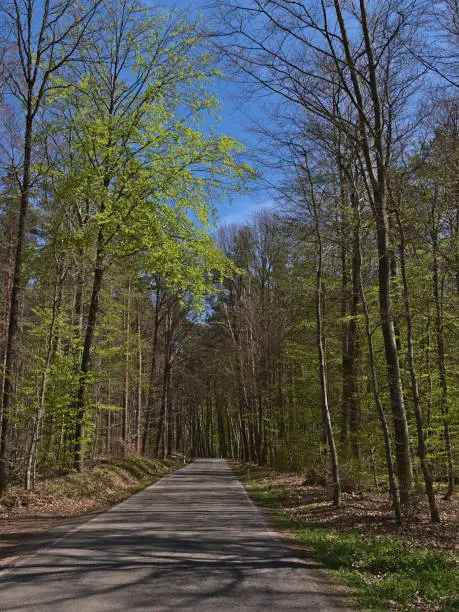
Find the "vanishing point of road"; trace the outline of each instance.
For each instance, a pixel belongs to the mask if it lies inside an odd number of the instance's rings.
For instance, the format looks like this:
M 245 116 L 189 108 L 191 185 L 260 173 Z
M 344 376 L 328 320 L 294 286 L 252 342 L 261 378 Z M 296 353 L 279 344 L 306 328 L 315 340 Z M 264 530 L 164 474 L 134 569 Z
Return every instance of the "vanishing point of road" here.
M 32 545 L 15 563 L 0 572 L 0 611 L 58 612 L 171 611 L 191 610 L 202 611 L 331 611 L 344 609 L 342 593 L 332 587 L 321 573 L 272 532 L 261 512 L 251 502 L 242 487 L 224 460 L 197 460 L 121 503 L 76 525 L 60 527 Z

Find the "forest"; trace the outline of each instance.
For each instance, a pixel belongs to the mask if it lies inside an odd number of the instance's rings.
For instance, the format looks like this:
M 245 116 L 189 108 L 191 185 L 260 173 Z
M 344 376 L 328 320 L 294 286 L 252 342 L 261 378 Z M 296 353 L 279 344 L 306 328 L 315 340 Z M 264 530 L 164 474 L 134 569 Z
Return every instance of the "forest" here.
M 339 507 L 344 491 L 364 488 L 388 493 L 398 523 L 419 491 L 427 502 L 432 522 L 439 522 L 438 498 L 451 499 L 457 481 L 459 233 L 459 111 L 457 76 L 458 6 L 454 0 L 432 2 L 397 0 L 215 0 L 211 12 L 196 18 L 191 10 L 165 10 L 133 0 L 5 0 L 0 3 L 1 34 L 0 79 L 0 314 L 1 396 L 0 491 L 16 483 L 29 490 L 40 486 L 41 479 L 137 454 L 152 457 L 221 457 L 303 474 L 307 481 L 328 486 L 332 503 Z M 226 78 L 238 83 L 239 93 L 257 110 L 249 145 L 219 131 L 221 104 L 215 88 Z M 264 183 L 277 204 L 254 215 L 251 221 L 228 225 L 218 223 L 218 203 Z

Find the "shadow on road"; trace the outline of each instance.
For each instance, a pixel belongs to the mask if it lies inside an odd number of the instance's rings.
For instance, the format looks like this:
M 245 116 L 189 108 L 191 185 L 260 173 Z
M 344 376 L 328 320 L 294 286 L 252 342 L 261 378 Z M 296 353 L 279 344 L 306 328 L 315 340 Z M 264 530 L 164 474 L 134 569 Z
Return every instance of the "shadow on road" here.
M 342 594 L 331 591 L 330 586 L 313 565 L 296 557 L 295 553 L 271 534 L 258 510 L 251 505 L 241 487 L 223 461 L 199 461 L 169 476 L 151 487 L 81 525 L 73 532 L 24 558 L 19 564 L 0 578 L 0 610 L 7 610 L 271 610 L 343 610 Z

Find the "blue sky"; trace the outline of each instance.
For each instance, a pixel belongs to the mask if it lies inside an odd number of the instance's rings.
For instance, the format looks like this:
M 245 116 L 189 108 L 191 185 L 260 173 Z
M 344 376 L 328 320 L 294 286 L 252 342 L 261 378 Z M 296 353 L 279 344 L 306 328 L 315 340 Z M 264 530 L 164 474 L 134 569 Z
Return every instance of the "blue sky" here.
M 242 142 L 249 150 L 255 145 L 255 137 L 250 133 L 249 128 L 250 121 L 248 117 L 249 113 L 254 111 L 252 102 L 248 105 L 238 95 L 236 84 L 226 79 L 215 83 L 215 90 L 223 106 L 221 113 L 221 121 L 218 128 L 222 133 L 235 138 Z M 230 202 L 226 199 L 216 203 L 219 214 L 219 225 L 224 225 L 249 221 L 252 215 L 257 211 L 274 206 L 273 195 L 263 183 L 259 182 L 251 187 L 249 194 L 233 194 Z M 161 0 L 154 5 L 169 11 L 174 8 L 183 9 L 188 8 L 192 14 L 198 14 L 209 15 L 209 10 L 204 7 L 209 4 L 209 0 L 195 0 L 191 2 L 184 0 Z

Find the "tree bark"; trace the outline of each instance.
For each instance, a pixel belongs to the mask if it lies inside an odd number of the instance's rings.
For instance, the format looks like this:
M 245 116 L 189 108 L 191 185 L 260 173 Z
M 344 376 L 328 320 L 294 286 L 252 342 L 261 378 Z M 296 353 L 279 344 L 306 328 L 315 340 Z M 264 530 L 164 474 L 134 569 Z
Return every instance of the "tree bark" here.
M 142 333 L 140 315 L 140 311 L 137 318 L 137 363 L 138 369 L 137 394 L 136 429 L 135 427 L 136 434 L 135 438 L 136 444 L 136 450 L 137 454 L 140 453 L 141 435 L 142 407 L 143 396 L 142 392 L 143 376 L 143 363 L 142 340 Z
M 171 326 L 172 328 L 171 314 L 167 313 L 166 317 L 165 334 L 164 361 L 162 391 L 158 425 L 156 434 L 155 447 L 155 453 L 157 457 L 167 458 L 168 442 L 168 416 L 169 408 L 168 404 L 171 367 Z
M 439 286 L 438 245 L 438 232 L 435 219 L 435 203 L 432 203 L 432 224 L 431 235 L 433 250 L 432 249 L 433 267 L 433 288 L 435 311 L 435 324 L 437 355 L 439 377 L 441 393 L 440 403 L 443 420 L 443 429 L 447 460 L 448 486 L 445 499 L 450 499 L 454 491 L 454 466 L 451 436 L 449 426 L 448 393 L 448 388 L 445 358 L 445 348 L 443 324 L 442 309 Z
M 349 371 L 350 377 L 350 421 L 351 443 L 354 457 L 359 464 L 361 458 L 360 434 L 361 418 L 361 411 L 358 380 L 359 378 L 359 334 L 358 321 L 360 297 L 360 270 L 361 264 L 359 234 L 359 225 L 354 223 L 352 245 L 352 293 L 351 297 L 349 331 L 348 350 L 350 365 Z M 351 196 L 353 200 L 352 206 L 354 210 L 358 207 L 358 199 L 357 195 L 354 191 Z
M 76 422 L 75 437 L 74 466 L 77 471 L 81 471 L 84 469 L 85 441 L 85 423 L 87 414 L 86 405 L 86 391 L 88 384 L 88 375 L 90 370 L 91 352 L 93 344 L 95 328 L 99 309 L 99 299 L 102 286 L 104 271 L 104 239 L 102 230 L 98 230 L 97 249 L 91 298 L 86 326 L 81 362 L 79 373 L 79 380 L 76 401 Z
M 155 385 L 156 367 L 159 329 L 160 323 L 160 294 L 159 281 L 157 281 L 156 290 L 155 312 L 154 325 L 150 371 L 150 377 L 148 391 L 147 407 L 145 424 L 142 441 L 142 454 L 146 454 L 149 436 L 153 419 L 153 415 L 155 399 Z
M 405 236 L 399 213 L 397 211 L 396 215 L 400 238 L 400 259 L 403 288 L 406 321 L 407 327 L 407 356 L 410 373 L 412 397 L 417 430 L 418 448 L 418 454 L 423 474 L 426 492 L 430 510 L 431 520 L 434 523 L 440 523 L 440 516 L 436 503 L 432 477 L 428 463 L 427 450 L 425 442 L 423 418 L 420 399 L 418 380 L 415 365 L 413 343 L 413 329 L 411 307 L 407 274 L 406 269 L 406 247 Z
M 37 410 L 35 415 L 31 441 L 26 464 L 25 488 L 28 492 L 35 483 L 35 464 L 37 455 L 41 424 L 45 411 L 45 400 L 50 367 L 57 343 L 56 333 L 55 335 L 57 319 L 59 315 L 62 300 L 63 284 L 66 273 L 61 274 L 59 265 L 57 264 L 54 290 L 52 314 L 48 334 L 46 345 L 46 355 L 40 382 L 40 386 Z
M 125 352 L 124 375 L 123 409 L 122 432 L 122 438 L 124 445 L 123 453 L 126 453 L 129 440 L 129 390 L 130 381 L 129 377 L 130 359 L 130 339 L 131 315 L 130 311 L 131 303 L 131 284 L 128 280 L 128 292 L 125 313 Z
M 316 342 L 318 354 L 320 386 L 321 388 L 321 398 L 323 422 L 330 455 L 332 478 L 332 492 L 333 504 L 338 507 L 341 503 L 341 489 L 338 458 L 334 437 L 333 430 L 328 401 L 328 391 L 325 356 L 322 311 L 323 289 L 322 277 L 323 259 L 323 248 L 319 217 L 319 207 L 315 197 L 313 181 L 307 160 L 306 161 L 306 171 L 310 189 L 310 196 L 313 211 L 317 249 L 315 301 L 316 325 Z
M 391 290 L 391 279 L 387 204 L 386 163 L 389 153 L 385 150 L 383 136 L 384 118 L 379 95 L 377 69 L 369 27 L 365 0 L 359 0 L 361 25 L 364 39 L 364 52 L 367 59 L 370 90 L 370 112 L 365 113 L 366 104 L 360 87 L 359 76 L 354 60 L 339 0 L 334 0 L 334 5 L 346 60 L 349 69 L 355 97 L 355 105 L 359 118 L 360 143 L 371 187 L 376 230 L 378 257 L 378 281 L 380 314 L 385 350 L 390 398 L 395 435 L 396 464 L 402 505 L 408 505 L 413 479 L 408 430 L 402 387 L 398 352 L 393 320 Z M 372 137 L 370 138 L 367 127 L 372 115 Z
M 394 515 L 397 523 L 400 524 L 401 520 L 401 513 L 394 467 L 391 447 L 390 434 L 385 414 L 380 395 L 377 377 L 377 371 L 372 338 L 371 323 L 368 305 L 364 290 L 362 278 L 360 276 L 360 284 L 361 298 L 364 315 L 370 363 L 373 396 L 375 401 L 383 435 L 384 442 L 389 491 L 391 496 Z
M 2 417 L 0 437 L 0 497 L 6 492 L 10 478 L 9 424 L 11 407 L 14 390 L 14 370 L 16 355 L 16 346 L 19 317 L 19 302 L 22 279 L 22 272 L 25 244 L 25 233 L 30 194 L 31 180 L 32 136 L 33 131 L 32 96 L 32 91 L 28 91 L 29 108 L 27 110 L 25 129 L 23 173 L 22 179 L 20 205 L 16 243 L 13 278 L 11 290 L 7 339 L 4 362 L 4 379 L 2 401 Z
M 322 409 L 323 418 L 327 441 L 329 447 L 332 471 L 333 503 L 335 506 L 339 506 L 341 502 L 341 491 L 337 452 L 335 444 L 328 402 L 328 393 L 323 340 L 323 333 L 322 310 L 321 306 L 322 298 L 322 248 L 319 246 L 316 280 L 316 338 L 319 362 L 319 372 L 321 389 Z
M 431 523 L 440 523 L 440 516 L 435 499 L 435 494 L 433 486 L 433 481 L 428 462 L 427 451 L 424 434 L 424 424 L 422 415 L 418 381 L 414 359 L 413 338 L 413 321 L 411 313 L 411 307 L 408 283 L 408 278 L 406 272 L 406 250 L 405 235 L 399 213 L 397 212 L 397 221 L 400 237 L 400 264 L 403 286 L 403 294 L 405 305 L 406 328 L 407 350 L 408 366 L 410 371 L 411 391 L 413 398 L 413 409 L 416 422 L 416 428 L 418 440 L 418 453 L 425 485 L 427 498 L 429 504 Z
M 377 216 L 377 237 L 379 261 L 378 268 L 379 292 L 379 298 L 381 321 L 388 375 L 388 380 L 395 436 L 395 449 L 397 470 L 400 493 L 400 501 L 403 506 L 408 506 L 413 479 L 408 427 L 404 402 L 399 360 L 396 337 L 392 315 L 392 305 L 390 281 L 391 276 L 390 267 L 390 256 L 388 248 L 388 237 L 387 216 L 385 212 L 385 197 L 381 196 Z

